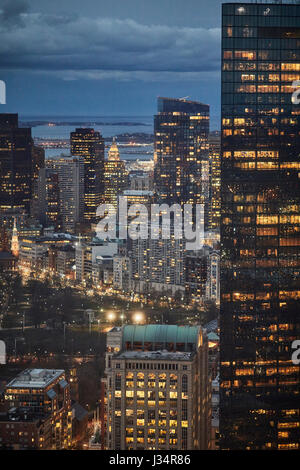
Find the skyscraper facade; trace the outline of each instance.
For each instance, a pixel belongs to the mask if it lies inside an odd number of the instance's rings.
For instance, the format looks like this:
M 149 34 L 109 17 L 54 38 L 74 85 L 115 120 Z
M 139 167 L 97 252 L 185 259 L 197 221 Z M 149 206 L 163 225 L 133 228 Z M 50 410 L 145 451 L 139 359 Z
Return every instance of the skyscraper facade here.
M 37 146 L 33 146 L 32 151 L 32 187 L 31 208 L 30 213 L 33 218 L 38 219 L 39 215 L 39 198 L 38 191 L 39 173 L 41 169 L 45 167 L 45 152 L 44 148 Z
M 221 448 L 226 449 L 298 449 L 300 445 L 300 369 L 292 363 L 292 340 L 300 338 L 299 306 L 300 292 L 300 254 L 300 193 L 299 189 L 300 107 L 292 102 L 293 82 L 300 79 L 300 4 L 259 3 L 223 4 L 222 79 L 222 148 L 221 177 L 222 214 L 221 229 L 221 379 L 220 416 Z
M 202 181 L 208 161 L 209 108 L 209 106 L 199 102 L 182 99 L 165 98 L 159 97 L 158 102 L 158 112 L 154 119 L 155 149 L 155 186 L 160 199 L 172 203 L 204 203 L 205 195 L 205 186 Z
M 104 183 L 103 179 L 104 169 L 104 141 L 100 133 L 90 128 L 78 128 L 73 132 L 71 132 L 70 140 L 72 156 L 82 156 L 84 160 L 84 204 L 83 221 L 88 224 L 94 222 L 96 218 L 96 211 L 99 205 L 103 202 L 104 192 Z
M 74 232 L 76 228 L 76 224 L 82 220 L 84 212 L 84 171 L 85 169 L 83 157 L 78 157 L 62 156 L 59 158 L 49 158 L 46 163 L 47 169 L 57 174 L 58 178 L 58 184 L 59 190 L 58 194 L 59 202 L 59 212 L 61 228 L 63 231 Z
M 41 168 L 39 172 L 37 196 L 37 200 L 38 202 L 36 211 L 38 220 L 44 225 L 48 227 L 53 227 L 56 231 L 61 229 L 60 199 L 59 179 L 58 172 L 51 168 Z
M 9 210 L 25 210 L 28 214 L 30 210 L 30 203 L 32 192 L 32 156 L 33 142 L 30 128 L 20 128 L 18 124 L 18 114 L 0 114 L 0 210 L 4 211 Z
M 221 167 L 220 147 L 221 141 L 220 134 L 215 132 L 209 135 L 209 179 L 210 185 L 209 183 L 208 222 L 208 230 L 219 230 L 220 226 L 221 198 L 221 177 L 220 179 Z
M 118 200 L 118 195 L 122 193 L 128 186 L 128 172 L 126 171 L 125 162 L 120 159 L 120 155 L 118 147 L 115 138 L 108 152 L 108 158 L 104 164 L 104 171 L 105 203 L 110 204 L 117 208 Z

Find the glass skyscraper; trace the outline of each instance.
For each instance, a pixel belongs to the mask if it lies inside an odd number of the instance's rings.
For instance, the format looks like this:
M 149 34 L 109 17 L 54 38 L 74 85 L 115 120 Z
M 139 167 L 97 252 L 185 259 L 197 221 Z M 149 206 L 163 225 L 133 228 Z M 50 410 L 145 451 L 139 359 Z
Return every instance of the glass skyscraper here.
M 299 302 L 300 298 L 300 193 L 299 189 L 300 165 L 300 106 L 292 102 L 293 82 L 300 79 L 300 5 L 296 2 L 286 4 L 276 3 L 229 3 L 223 5 L 222 44 L 222 136 L 221 187 L 222 208 L 221 235 L 221 374 L 220 420 L 221 449 L 300 449 L 300 368 L 292 363 L 292 341 L 300 338 Z
M 20 128 L 18 124 L 18 114 L 0 114 L 0 211 L 17 210 L 24 210 L 29 214 L 32 191 L 32 184 L 33 162 L 32 156 L 33 148 L 33 142 L 30 128 Z
M 72 156 L 81 156 L 84 160 L 84 204 L 83 221 L 88 224 L 96 221 L 96 212 L 99 205 L 103 202 L 104 194 L 104 140 L 100 133 L 90 128 L 77 128 L 75 132 L 71 132 L 70 139 Z
M 209 164 L 208 157 L 209 110 L 209 105 L 183 99 L 165 98 L 159 97 L 158 102 L 158 112 L 154 119 L 155 147 L 155 186 L 160 199 L 171 203 L 203 203 L 207 199 L 208 185 L 206 178 Z

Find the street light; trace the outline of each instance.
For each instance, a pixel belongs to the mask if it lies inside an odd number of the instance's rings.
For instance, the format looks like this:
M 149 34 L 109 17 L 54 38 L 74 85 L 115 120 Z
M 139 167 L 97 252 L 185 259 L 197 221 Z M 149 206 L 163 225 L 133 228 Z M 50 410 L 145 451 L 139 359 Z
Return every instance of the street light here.
M 107 315 L 107 319 L 110 321 L 114 321 L 116 317 L 116 314 L 113 312 L 109 312 Z
M 133 318 L 133 322 L 137 324 L 141 324 L 145 322 L 145 317 L 143 313 L 141 312 L 136 312 L 135 314 L 134 312 Z

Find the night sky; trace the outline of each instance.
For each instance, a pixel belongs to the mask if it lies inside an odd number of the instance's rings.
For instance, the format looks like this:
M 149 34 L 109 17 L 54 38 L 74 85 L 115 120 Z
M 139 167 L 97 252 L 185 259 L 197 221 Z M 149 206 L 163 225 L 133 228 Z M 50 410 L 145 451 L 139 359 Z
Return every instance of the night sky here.
M 5 80 L 7 88 L 7 104 L 0 107 L 1 112 L 18 112 L 22 115 L 100 116 L 151 115 L 156 111 L 156 96 L 189 97 L 211 105 L 212 128 L 217 128 L 219 123 L 220 75 L 221 0 L 42 0 L 0 0 L 0 62 L 1 66 L 0 79 Z

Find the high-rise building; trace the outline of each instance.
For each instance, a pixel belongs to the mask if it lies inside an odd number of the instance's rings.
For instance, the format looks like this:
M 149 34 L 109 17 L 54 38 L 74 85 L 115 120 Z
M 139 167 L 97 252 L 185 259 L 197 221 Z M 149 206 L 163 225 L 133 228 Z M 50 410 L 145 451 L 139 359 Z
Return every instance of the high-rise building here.
M 18 125 L 18 114 L 0 114 L 0 211 L 20 209 L 25 210 L 28 214 L 30 210 L 30 202 L 32 194 L 32 154 L 33 142 L 30 128 L 20 128 Z
M 58 193 L 56 192 L 59 202 L 59 217 L 61 229 L 68 232 L 74 232 L 76 228 L 76 224 L 80 222 L 82 219 L 84 207 L 84 163 L 82 157 L 61 156 L 58 158 L 47 159 L 46 166 L 50 174 L 56 173 L 58 180 Z M 46 196 L 46 203 L 47 201 L 47 194 Z
M 72 442 L 72 417 L 70 393 L 70 387 L 65 378 L 65 373 L 63 370 L 41 369 L 27 369 L 19 374 L 5 386 L 5 401 L 10 409 L 13 409 L 16 416 L 16 421 L 34 421 L 39 419 L 43 422 L 47 422 L 50 427 L 50 438 L 47 445 L 52 449 L 66 449 L 70 447 Z M 14 443 L 20 443 L 20 435 L 16 432 Z M 39 441 L 36 448 L 40 448 Z M 10 427 L 12 429 L 13 422 L 11 422 Z
M 99 132 L 89 128 L 78 128 L 70 134 L 71 154 L 73 156 L 81 156 L 84 160 L 84 202 L 83 221 L 88 224 L 90 224 L 96 220 L 96 212 L 99 205 L 103 202 L 104 194 L 104 140 Z
M 128 173 L 126 170 L 124 161 L 120 160 L 120 156 L 118 147 L 116 141 L 114 139 L 108 153 L 108 160 L 105 161 L 104 166 L 104 171 L 105 203 L 110 204 L 117 208 L 118 202 L 118 195 L 122 193 L 128 186 Z
M 155 152 L 155 165 L 154 180 L 159 199 L 173 203 L 204 203 L 207 199 L 207 190 L 205 182 L 205 174 L 207 173 L 208 157 L 209 111 L 209 106 L 199 102 L 183 99 L 163 98 L 159 97 L 158 102 L 158 113 L 154 116 Z
M 39 173 L 41 169 L 45 167 L 45 150 L 41 147 L 37 146 L 33 146 L 32 151 L 32 191 L 31 208 L 30 213 L 33 218 L 38 219 L 39 217 L 39 193 L 38 195 L 39 187 L 38 188 L 39 181 Z
M 208 257 L 208 262 L 207 266 L 208 270 L 207 273 L 206 296 L 206 300 L 213 301 L 219 306 L 220 300 L 220 256 L 219 251 L 212 250 Z
M 210 182 L 209 186 L 208 217 L 208 230 L 220 230 L 221 200 L 221 158 L 220 151 L 221 139 L 220 134 L 215 132 L 209 135 L 209 158 L 210 176 L 209 174 Z
M 113 257 L 113 286 L 115 290 L 123 291 L 128 292 L 131 290 L 131 258 L 127 256 L 123 256 L 118 254 Z
M 179 450 L 208 449 L 210 445 L 210 429 L 211 411 L 210 382 L 208 368 L 208 344 L 205 331 L 198 326 L 146 325 L 127 325 L 121 328 L 115 327 L 107 334 L 105 405 L 104 415 L 106 422 L 105 427 L 107 431 L 106 442 L 106 449 L 137 450 Z
M 61 229 L 60 204 L 60 193 L 58 172 L 51 168 L 41 168 L 39 171 L 37 195 L 37 217 L 42 224 L 47 227 L 52 226 L 56 230 Z
M 198 251 L 191 251 L 186 253 L 185 260 L 185 293 L 189 301 L 194 300 L 203 301 L 206 291 L 207 280 L 208 272 L 208 248 L 206 247 Z
M 185 255 L 184 244 L 184 240 L 176 238 L 174 232 L 174 223 L 171 221 L 170 234 L 170 238 L 162 238 L 162 226 L 159 230 L 159 238 L 157 239 L 150 237 L 146 239 L 139 238 L 135 240 L 131 240 L 128 244 L 130 248 L 130 255 L 132 259 L 132 286 L 135 291 L 143 293 L 155 294 L 157 292 L 162 292 L 175 294 L 175 292 L 184 290 L 184 261 Z
M 222 254 L 221 265 L 221 329 L 220 346 L 221 350 L 220 415 L 221 449 L 300 449 L 300 368 L 292 363 L 292 341 L 300 338 L 299 306 L 300 292 L 300 193 L 299 189 L 300 109 L 292 100 L 293 82 L 300 79 L 300 4 L 265 3 L 229 3 L 223 5 L 222 78 L 222 139 L 221 186 L 222 208 L 221 237 Z

